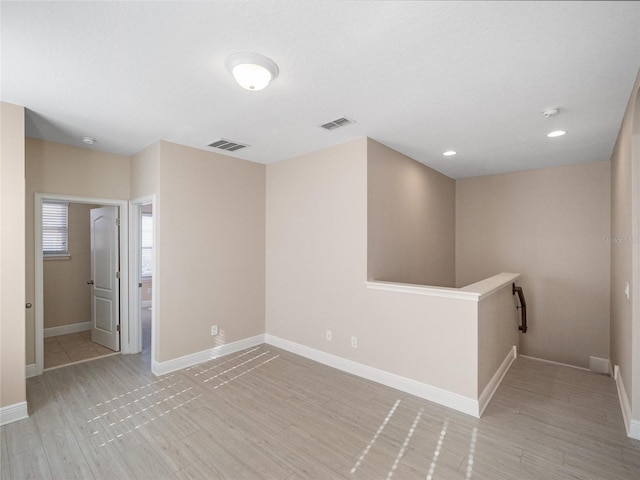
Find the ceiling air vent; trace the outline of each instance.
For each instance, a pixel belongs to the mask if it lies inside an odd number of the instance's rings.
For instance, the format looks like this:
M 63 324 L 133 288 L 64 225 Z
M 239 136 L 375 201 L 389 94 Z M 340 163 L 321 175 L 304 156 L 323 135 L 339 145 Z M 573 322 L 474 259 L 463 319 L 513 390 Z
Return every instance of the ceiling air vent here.
M 237 142 L 233 142 L 225 139 L 221 139 L 216 141 L 208 145 L 211 147 L 227 151 L 236 151 L 249 146 L 245 144 L 241 144 Z
M 346 117 L 342 117 L 335 120 L 326 123 L 321 125 L 320 124 L 321 128 L 328 130 L 332 130 L 351 124 L 356 122 Z

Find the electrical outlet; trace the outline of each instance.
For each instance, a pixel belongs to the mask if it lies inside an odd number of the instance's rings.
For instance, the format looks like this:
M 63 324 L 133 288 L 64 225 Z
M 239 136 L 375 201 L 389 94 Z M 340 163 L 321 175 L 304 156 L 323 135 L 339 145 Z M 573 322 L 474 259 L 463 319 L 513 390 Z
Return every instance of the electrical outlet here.
M 351 338 L 351 345 L 353 348 L 357 348 L 358 344 L 357 339 L 357 337 L 353 336 Z
M 213 336 L 218 335 L 218 326 L 216 325 L 212 325 L 211 328 L 211 335 Z
M 151 288 L 147 288 L 147 293 L 150 294 L 151 292 Z
M 332 332 L 331 330 L 327 330 L 326 333 L 326 340 L 328 341 L 332 341 Z

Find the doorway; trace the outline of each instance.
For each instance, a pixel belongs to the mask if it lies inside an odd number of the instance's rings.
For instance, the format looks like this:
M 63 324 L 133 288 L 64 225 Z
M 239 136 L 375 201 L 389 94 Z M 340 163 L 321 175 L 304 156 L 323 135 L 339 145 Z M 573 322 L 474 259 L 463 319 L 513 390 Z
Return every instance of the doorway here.
M 35 356 L 36 376 L 45 371 L 44 354 L 45 332 L 47 342 L 57 334 L 72 335 L 65 339 L 67 349 L 80 347 L 83 351 L 82 355 L 86 356 L 93 347 L 81 344 L 87 340 L 87 327 L 97 329 L 98 336 L 103 335 L 101 343 L 105 343 L 104 334 L 109 327 L 112 331 L 110 349 L 118 350 L 119 345 L 113 341 L 121 342 L 121 348 L 123 352 L 130 348 L 126 341 L 126 333 L 129 328 L 128 301 L 128 216 L 127 201 L 108 199 L 51 194 L 36 193 L 35 198 Z M 68 262 L 69 252 L 66 252 L 68 259 L 64 259 L 65 252 L 59 252 L 61 260 L 45 260 L 45 242 L 51 254 L 48 242 L 51 235 L 43 233 L 43 208 L 44 204 L 72 205 L 80 211 L 89 212 L 92 206 L 98 214 L 94 219 L 96 228 L 100 231 L 101 225 L 109 222 L 105 214 L 113 216 L 114 224 L 117 216 L 120 225 L 107 232 L 107 238 L 112 237 L 111 243 L 119 244 L 119 251 L 115 249 L 99 255 L 97 261 L 108 257 L 112 259 L 112 265 L 120 279 L 113 283 L 109 297 L 102 295 L 108 288 L 104 287 L 105 281 L 100 280 L 96 286 L 94 278 L 87 278 L 85 286 L 87 297 L 91 291 L 92 319 L 88 322 L 72 322 L 45 330 L 45 261 L 48 269 L 56 262 Z M 64 281 L 57 286 L 65 288 Z M 116 326 L 120 326 L 116 339 Z M 91 277 L 95 275 L 93 271 L 93 261 L 92 264 Z
M 155 195 L 135 199 L 130 202 L 130 252 L 131 278 L 130 287 L 131 313 L 130 324 L 131 344 L 133 348 L 130 353 L 141 353 L 142 360 L 148 369 L 151 370 L 156 346 L 155 338 L 158 313 L 157 308 L 157 287 L 158 283 L 157 268 L 157 229 L 155 199 Z

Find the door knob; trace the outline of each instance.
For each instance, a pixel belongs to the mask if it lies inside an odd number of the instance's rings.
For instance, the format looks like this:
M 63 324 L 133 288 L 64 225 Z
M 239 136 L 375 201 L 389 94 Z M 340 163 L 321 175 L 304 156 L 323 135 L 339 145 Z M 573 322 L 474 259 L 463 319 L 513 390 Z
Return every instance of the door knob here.
M 30 303 L 26 303 L 26 308 L 28 309 L 32 308 L 32 304 Z
M 87 284 L 92 285 L 94 284 L 94 281 L 92 280 L 88 281 L 87 280 Z

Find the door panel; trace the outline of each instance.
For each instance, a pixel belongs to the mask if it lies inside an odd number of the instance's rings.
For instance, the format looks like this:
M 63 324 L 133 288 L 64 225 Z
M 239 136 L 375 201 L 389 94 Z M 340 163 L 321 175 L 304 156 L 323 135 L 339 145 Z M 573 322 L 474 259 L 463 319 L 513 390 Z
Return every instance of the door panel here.
M 119 280 L 117 276 L 119 269 L 119 228 L 117 224 L 118 209 L 114 206 L 91 209 L 91 272 L 93 284 L 92 289 L 92 341 L 115 351 L 120 351 L 119 318 Z

